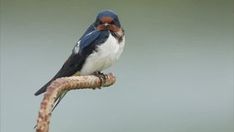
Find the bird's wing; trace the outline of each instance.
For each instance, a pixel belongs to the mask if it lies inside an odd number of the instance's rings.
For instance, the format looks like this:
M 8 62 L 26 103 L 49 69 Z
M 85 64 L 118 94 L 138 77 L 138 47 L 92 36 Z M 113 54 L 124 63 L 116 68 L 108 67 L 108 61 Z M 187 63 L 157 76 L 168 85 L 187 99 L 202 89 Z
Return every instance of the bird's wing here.
M 72 53 L 68 59 L 66 61 L 62 67 L 52 79 L 34 94 L 37 95 L 38 95 L 46 91 L 47 88 L 50 83 L 54 80 L 61 77 L 71 76 L 73 75 L 81 69 L 86 59 L 95 49 L 97 45 L 105 41 L 107 37 L 108 33 L 100 31 L 94 30 L 85 35 L 86 36 L 81 37 L 80 41 L 78 41 L 76 46 L 74 48 Z
M 37 95 L 38 95 L 45 92 L 47 88 L 50 84 L 51 82 L 60 77 L 70 76 L 76 73 L 77 70 L 79 66 L 77 65 L 81 65 L 84 60 L 83 61 L 82 57 L 79 57 L 78 53 L 77 55 L 75 54 L 71 54 L 69 58 L 66 61 L 62 67 L 52 79 L 42 87 L 34 94 Z
M 85 36 L 91 32 L 97 29 L 95 27 L 92 23 L 85 32 L 80 38 L 78 41 L 80 40 Z

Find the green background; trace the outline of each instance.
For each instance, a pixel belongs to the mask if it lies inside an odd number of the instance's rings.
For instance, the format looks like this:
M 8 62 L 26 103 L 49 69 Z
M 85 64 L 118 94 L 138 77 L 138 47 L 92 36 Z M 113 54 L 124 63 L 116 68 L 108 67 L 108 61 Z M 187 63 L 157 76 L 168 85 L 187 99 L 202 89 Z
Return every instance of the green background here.
M 32 132 L 35 124 L 42 96 L 36 97 L 33 94 L 56 73 L 70 54 L 75 42 L 95 19 L 97 13 L 104 9 L 112 9 L 117 12 L 126 32 L 126 47 L 118 63 L 104 72 L 113 72 L 117 77 L 117 83 L 112 87 L 100 90 L 86 90 L 72 91 L 66 96 L 53 113 L 50 128 L 51 132 L 147 132 L 234 132 L 233 106 L 234 54 L 234 0 L 167 0 L 121 1 L 99 0 L 95 1 L 85 0 L 81 1 L 77 0 L 1 0 L 1 86 L 1 132 Z

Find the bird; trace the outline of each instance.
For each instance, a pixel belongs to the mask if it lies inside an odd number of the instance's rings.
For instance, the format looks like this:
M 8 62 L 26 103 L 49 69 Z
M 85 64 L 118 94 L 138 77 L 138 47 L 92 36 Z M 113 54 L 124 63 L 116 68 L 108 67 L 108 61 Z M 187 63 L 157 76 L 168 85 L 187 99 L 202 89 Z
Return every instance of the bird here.
M 112 10 L 103 10 L 98 13 L 95 20 L 88 28 L 76 43 L 72 50 L 72 52 L 61 68 L 50 81 L 49 81 L 37 91 L 34 95 L 37 96 L 45 92 L 47 88 L 51 83 L 53 81 L 57 79 L 57 78 L 66 77 L 77 75 L 95 75 L 99 76 L 103 75 L 102 71 L 108 68 L 114 64 L 118 60 L 124 49 L 125 45 L 125 32 L 123 28 L 120 23 L 117 13 Z M 53 110 L 61 100 L 65 96 L 68 91 L 66 91 L 59 95 L 59 96 L 56 100 L 57 104 L 54 106 Z

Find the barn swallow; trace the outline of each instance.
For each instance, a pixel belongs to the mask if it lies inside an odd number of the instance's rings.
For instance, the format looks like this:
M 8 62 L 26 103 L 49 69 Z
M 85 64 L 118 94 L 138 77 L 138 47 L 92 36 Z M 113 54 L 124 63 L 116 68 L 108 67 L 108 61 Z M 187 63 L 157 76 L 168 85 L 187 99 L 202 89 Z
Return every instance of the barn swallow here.
M 117 14 L 113 11 L 109 10 L 99 12 L 94 23 L 90 25 L 86 31 L 76 43 L 73 49 L 71 54 L 65 62 L 61 68 L 53 78 L 35 93 L 36 96 L 41 94 L 45 92 L 50 83 L 56 79 L 62 77 L 67 77 L 79 74 L 80 75 L 89 75 L 93 74 L 97 75 L 99 73 L 103 70 L 109 67 L 118 60 L 120 56 L 123 51 L 125 43 L 125 34 L 123 29 L 121 25 Z M 61 95 L 60 100 L 65 94 Z

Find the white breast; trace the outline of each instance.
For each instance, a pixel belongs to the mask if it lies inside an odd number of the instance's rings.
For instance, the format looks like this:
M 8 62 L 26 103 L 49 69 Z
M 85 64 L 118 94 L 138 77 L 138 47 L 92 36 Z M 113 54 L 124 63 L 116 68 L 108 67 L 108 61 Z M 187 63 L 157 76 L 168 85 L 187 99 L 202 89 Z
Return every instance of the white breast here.
M 123 42 L 122 40 L 119 44 L 118 41 L 110 34 L 108 38 L 105 43 L 98 46 L 96 52 L 95 51 L 91 54 L 89 55 L 84 64 L 80 72 L 81 75 L 86 75 L 94 73 L 94 72 L 101 71 L 111 66 L 113 63 L 117 61 L 121 54 L 123 50 L 125 43 L 125 39 L 123 36 Z

